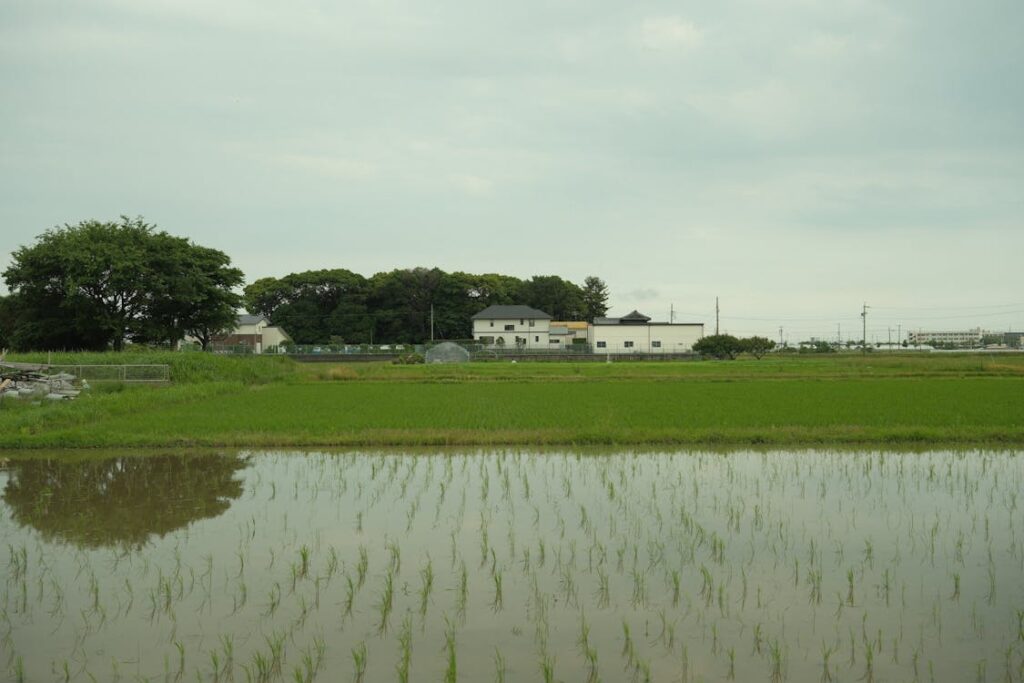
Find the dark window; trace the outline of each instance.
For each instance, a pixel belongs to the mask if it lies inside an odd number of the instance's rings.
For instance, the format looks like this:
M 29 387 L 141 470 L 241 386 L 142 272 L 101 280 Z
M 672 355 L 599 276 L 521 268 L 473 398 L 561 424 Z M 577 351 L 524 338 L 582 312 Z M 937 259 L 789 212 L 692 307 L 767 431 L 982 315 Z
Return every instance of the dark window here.
M 489 323 L 490 327 L 494 327 L 494 322 L 492 319 Z
M 623 345 L 624 345 L 625 348 L 633 348 L 634 344 L 633 341 L 624 341 Z
M 524 323 L 524 319 L 520 319 L 520 325 L 523 325 Z
M 535 336 L 535 343 L 539 343 L 539 336 Z
M 652 348 L 660 348 L 661 346 L 661 342 L 659 341 L 652 341 L 651 344 Z
M 552 338 L 550 339 L 549 340 L 549 344 L 559 344 L 560 342 L 561 341 L 557 338 Z
M 606 348 L 606 342 L 604 341 L 597 341 L 596 343 L 596 347 L 599 348 Z
M 514 329 L 514 325 L 510 324 L 508 324 L 504 326 L 504 330 L 507 331 L 513 331 Z

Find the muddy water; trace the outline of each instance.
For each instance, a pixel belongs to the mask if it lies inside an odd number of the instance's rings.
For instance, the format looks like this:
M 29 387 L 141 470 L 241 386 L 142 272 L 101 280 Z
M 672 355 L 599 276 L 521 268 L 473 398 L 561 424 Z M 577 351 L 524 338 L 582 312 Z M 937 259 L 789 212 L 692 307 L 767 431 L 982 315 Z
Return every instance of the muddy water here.
M 416 681 L 651 680 L 1024 681 L 1024 456 L 1011 452 L 787 452 L 574 454 L 489 451 L 469 453 L 257 453 L 15 458 L 0 468 L 0 674 L 15 680 L 315 680 Z

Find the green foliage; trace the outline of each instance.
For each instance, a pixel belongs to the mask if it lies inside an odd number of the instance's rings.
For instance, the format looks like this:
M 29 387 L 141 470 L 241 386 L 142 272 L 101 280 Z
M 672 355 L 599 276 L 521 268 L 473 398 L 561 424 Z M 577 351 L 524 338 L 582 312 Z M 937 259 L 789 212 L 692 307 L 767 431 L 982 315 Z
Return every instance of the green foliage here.
M 742 340 L 743 350 L 759 359 L 764 355 L 775 348 L 775 342 L 767 338 L 758 336 L 753 336 Z
M 699 354 L 713 357 L 720 360 L 725 359 L 735 359 L 737 355 L 745 350 L 745 345 L 741 340 L 734 336 L 726 334 L 705 336 L 693 345 L 693 350 Z
M 472 336 L 471 316 L 493 304 L 524 304 L 544 310 L 556 318 L 579 319 L 585 312 L 583 289 L 557 276 L 536 276 L 527 281 L 499 274 L 448 273 L 437 268 L 411 268 L 379 273 L 370 278 L 342 269 L 309 271 L 278 278 L 262 278 L 245 288 L 244 300 L 249 311 L 268 316 L 274 324 L 284 328 L 297 344 L 420 343 L 430 339 L 466 339 Z M 598 293 L 593 303 L 594 310 L 604 311 L 601 297 Z M 605 286 L 597 277 L 591 287 Z
M 242 283 L 242 272 L 230 266 L 229 257 L 218 251 L 194 245 L 187 239 L 174 237 L 137 218 L 122 217 L 120 222 L 87 221 L 45 231 L 32 246 L 21 247 L 12 254 L 12 264 L 2 273 L 12 294 L 7 303 L 8 316 L 13 318 L 10 335 L 12 345 L 19 349 L 122 349 L 128 340 L 174 342 L 191 333 L 207 341 L 211 334 L 232 325 L 240 298 L 231 291 Z
M 14 312 L 12 308 L 12 300 L 8 297 L 0 296 L 0 351 L 9 347 L 11 343 L 10 340 L 10 335 L 13 328 L 14 320 Z
M 608 308 L 607 304 L 609 295 L 605 282 L 598 277 L 594 276 L 589 276 L 585 278 L 582 292 L 582 296 L 584 319 L 592 323 L 595 317 L 602 317 L 606 315 Z
M 583 290 L 578 286 L 555 275 L 549 276 L 535 276 L 524 283 L 522 293 L 523 301 L 527 305 L 541 310 L 549 314 L 556 320 L 580 320 L 584 315 L 584 307 Z
M 91 365 L 152 364 L 169 365 L 171 382 L 188 384 L 229 381 L 250 384 L 260 384 L 287 378 L 294 375 L 298 364 L 285 356 L 263 355 L 227 355 L 193 352 L 155 351 L 129 345 L 124 352 L 93 352 L 15 353 L 9 354 L 8 360 L 31 363 L 51 363 L 55 365 Z M 107 385 L 97 384 L 97 388 Z

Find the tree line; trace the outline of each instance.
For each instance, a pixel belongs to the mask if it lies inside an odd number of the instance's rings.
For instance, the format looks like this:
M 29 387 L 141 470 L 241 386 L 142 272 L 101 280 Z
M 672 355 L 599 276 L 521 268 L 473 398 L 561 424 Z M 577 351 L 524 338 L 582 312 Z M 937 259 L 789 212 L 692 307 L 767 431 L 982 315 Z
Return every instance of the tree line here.
M 11 265 L 2 273 L 10 295 L 0 298 L 0 347 L 21 350 L 121 350 L 126 343 L 175 344 L 189 335 L 206 347 L 212 339 L 233 329 L 241 306 L 283 328 L 296 343 L 418 343 L 431 339 L 464 339 L 472 336 L 471 316 L 491 304 L 525 304 L 545 311 L 557 319 L 592 319 L 606 314 L 608 291 L 602 279 L 591 275 L 580 286 L 553 274 L 525 279 L 499 274 L 448 273 L 437 268 L 396 269 L 367 277 L 345 269 L 314 270 L 260 279 L 243 288 L 244 276 L 224 253 L 163 232 L 140 218 L 123 217 L 115 222 L 86 221 L 45 231 L 33 244 L 13 251 Z
M 306 271 L 279 278 L 263 278 L 246 287 L 244 293 L 245 306 L 250 312 L 266 316 L 286 330 L 296 343 L 417 343 L 431 339 L 467 339 L 472 337 L 472 316 L 492 304 L 524 304 L 545 311 L 556 319 L 579 320 L 602 316 L 607 312 L 607 288 L 601 278 L 590 276 L 581 287 L 556 275 L 536 276 L 526 279 L 500 274 L 449 273 L 437 268 L 411 268 L 379 273 L 368 277 L 343 269 Z

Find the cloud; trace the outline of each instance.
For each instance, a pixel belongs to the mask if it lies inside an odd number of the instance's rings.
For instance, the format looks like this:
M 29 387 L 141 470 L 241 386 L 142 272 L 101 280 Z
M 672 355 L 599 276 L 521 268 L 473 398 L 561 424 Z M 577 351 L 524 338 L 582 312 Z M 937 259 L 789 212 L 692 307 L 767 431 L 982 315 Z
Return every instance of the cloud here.
M 643 47 L 653 50 L 689 50 L 697 48 L 703 43 L 704 33 L 692 22 L 676 17 L 663 17 L 649 18 L 642 21 L 637 31 L 637 38 Z

